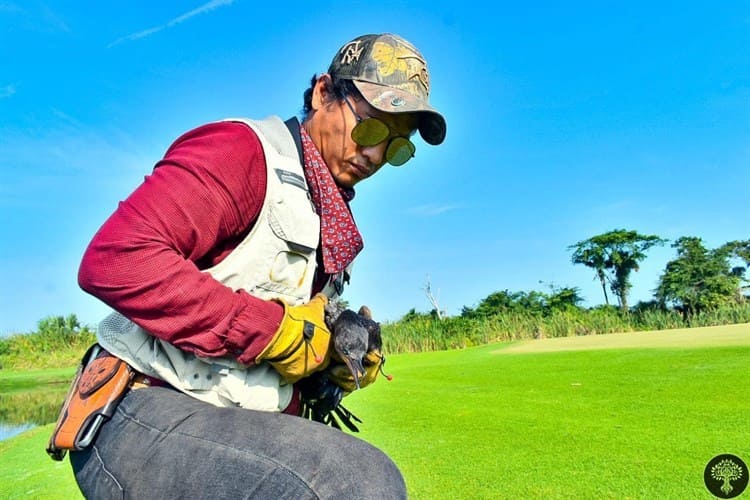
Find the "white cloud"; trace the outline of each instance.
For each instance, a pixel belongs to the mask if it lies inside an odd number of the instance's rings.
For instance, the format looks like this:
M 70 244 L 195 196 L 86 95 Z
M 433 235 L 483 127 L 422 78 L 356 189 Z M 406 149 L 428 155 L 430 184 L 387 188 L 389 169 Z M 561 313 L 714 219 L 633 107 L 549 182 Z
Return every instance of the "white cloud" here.
M 205 4 L 187 13 L 177 17 L 167 23 L 168 27 L 178 24 L 190 18 L 202 13 L 211 11 L 219 7 L 232 4 L 234 0 L 211 0 Z
M 51 111 L 53 119 L 33 127 L 24 129 L 0 127 L 0 167 L 3 171 L 3 181 L 0 185 L 0 211 L 10 208 L 20 209 L 57 203 L 56 194 L 91 189 L 103 190 L 112 189 L 123 191 L 122 185 L 131 186 L 140 181 L 159 157 L 160 151 L 149 151 L 120 129 L 110 127 L 105 130 L 84 123 L 56 108 Z
M 24 13 L 24 10 L 22 9 L 17 5 L 11 2 L 0 2 L 0 12 L 15 13 Z
M 438 205 L 436 204 L 429 204 L 425 205 L 422 205 L 409 208 L 407 212 L 414 215 L 425 216 L 436 216 L 459 208 L 459 205 L 449 204 Z
M 74 118 L 66 113 L 55 107 L 51 108 L 52 114 L 63 122 L 74 127 L 83 128 L 84 125 L 78 120 Z
M 197 15 L 211 11 L 219 7 L 231 5 L 235 0 L 211 0 L 203 5 L 184 14 L 178 16 L 172 19 L 165 24 L 133 33 L 120 38 L 109 44 L 106 48 L 110 48 L 123 42 L 127 41 L 131 41 L 147 37 L 153 34 L 183 22 Z
M 166 27 L 164 26 L 159 26 L 134 33 L 120 38 L 109 44 L 106 48 L 110 48 L 123 42 L 127 41 L 131 41 L 146 37 L 162 30 Z
M 52 29 L 56 31 L 61 31 L 66 33 L 70 33 L 70 29 L 66 23 L 54 12 L 45 5 L 40 6 L 41 15 L 44 21 L 45 25 Z
M 3 87 L 0 87 L 0 98 L 6 98 L 11 96 L 15 94 L 16 92 L 16 86 L 14 85 L 7 85 Z
M 13 18 L 11 22 L 17 27 L 34 32 L 45 33 L 57 33 L 59 32 L 70 33 L 71 31 L 69 27 L 61 17 L 48 7 L 42 3 L 38 3 L 25 9 L 12 2 L 8 2 L 0 1 L 0 14 L 5 14 Z

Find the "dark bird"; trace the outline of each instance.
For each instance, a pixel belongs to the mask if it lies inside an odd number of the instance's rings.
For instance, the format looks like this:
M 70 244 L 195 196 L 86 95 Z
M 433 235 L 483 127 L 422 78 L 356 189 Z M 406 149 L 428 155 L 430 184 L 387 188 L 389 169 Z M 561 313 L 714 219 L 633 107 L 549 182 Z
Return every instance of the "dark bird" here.
M 365 305 L 357 312 L 344 308 L 338 301 L 334 301 L 325 306 L 325 318 L 327 325 L 332 332 L 334 348 L 342 359 L 353 376 L 356 388 L 360 389 L 360 379 L 365 373 L 363 360 L 368 352 L 382 349 L 382 341 L 380 329 L 380 324 L 372 320 L 371 312 Z
M 382 355 L 382 341 L 379 323 L 372 320 L 371 312 L 366 306 L 362 306 L 358 313 L 345 308 L 340 302 L 334 301 L 325 305 L 325 322 L 332 334 L 334 348 L 353 376 L 356 388 L 360 389 L 360 378 L 365 375 L 364 360 L 368 352 L 376 350 L 381 358 L 380 372 L 386 359 Z M 297 383 L 301 391 L 302 413 L 304 417 L 340 429 L 342 424 L 354 433 L 360 431 L 354 422 L 363 422 L 340 403 L 345 393 L 343 389 L 330 380 L 324 370 L 313 374 Z M 387 379 L 393 378 L 384 373 Z

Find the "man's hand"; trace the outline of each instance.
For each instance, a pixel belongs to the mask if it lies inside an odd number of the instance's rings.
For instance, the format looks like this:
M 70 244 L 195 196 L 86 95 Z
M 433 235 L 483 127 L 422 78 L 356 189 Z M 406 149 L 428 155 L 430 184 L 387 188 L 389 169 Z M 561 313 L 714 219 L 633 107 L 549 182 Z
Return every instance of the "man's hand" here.
M 331 334 L 324 321 L 324 308 L 328 300 L 324 294 L 317 294 L 309 303 L 297 306 L 290 306 L 280 299 L 274 299 L 284 307 L 284 314 L 279 329 L 266 347 L 256 358 L 256 364 L 265 361 L 271 364 L 279 373 L 285 382 L 292 383 L 317 371 L 325 369 L 330 361 L 329 349 L 331 338 Z

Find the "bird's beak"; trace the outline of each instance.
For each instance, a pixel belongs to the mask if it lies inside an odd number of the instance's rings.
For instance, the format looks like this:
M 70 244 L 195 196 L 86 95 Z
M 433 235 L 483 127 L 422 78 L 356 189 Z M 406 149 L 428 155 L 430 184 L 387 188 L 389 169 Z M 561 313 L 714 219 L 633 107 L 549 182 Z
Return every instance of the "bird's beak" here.
M 355 382 L 356 389 L 360 389 L 360 379 L 365 373 L 364 367 L 360 359 L 353 359 L 349 357 L 344 356 L 343 360 L 349 370 L 352 374 Z

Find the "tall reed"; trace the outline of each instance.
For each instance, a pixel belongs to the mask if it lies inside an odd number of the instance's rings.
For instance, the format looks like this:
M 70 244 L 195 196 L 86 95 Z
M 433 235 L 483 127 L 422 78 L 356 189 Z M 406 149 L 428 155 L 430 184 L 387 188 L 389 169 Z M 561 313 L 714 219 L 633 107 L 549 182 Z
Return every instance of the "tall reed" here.
M 0 369 L 16 369 L 23 370 L 28 369 L 76 366 L 88 347 L 96 341 L 94 332 L 87 326 L 81 326 L 73 314 L 66 318 L 58 317 L 49 317 L 40 321 L 38 331 L 25 334 L 16 334 L 6 338 L 0 338 Z
M 517 340 L 602 334 L 633 331 L 659 330 L 703 326 L 711 326 L 750 322 L 750 303 L 727 307 L 687 317 L 676 312 L 650 309 L 625 313 L 613 307 L 600 307 L 586 310 L 578 308 L 553 311 L 545 315 L 525 312 L 515 312 L 479 318 L 450 317 L 442 320 L 426 315 L 413 316 L 406 320 L 382 323 L 383 348 L 386 353 L 414 352 L 453 349 L 494 342 L 505 342 Z

